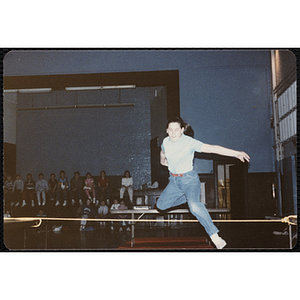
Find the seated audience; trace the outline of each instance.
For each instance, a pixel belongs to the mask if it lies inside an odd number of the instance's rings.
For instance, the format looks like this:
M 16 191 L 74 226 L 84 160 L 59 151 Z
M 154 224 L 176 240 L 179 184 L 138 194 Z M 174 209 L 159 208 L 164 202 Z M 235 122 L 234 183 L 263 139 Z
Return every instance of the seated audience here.
M 20 174 L 17 174 L 15 177 L 15 179 L 13 189 L 13 195 L 16 208 L 20 203 L 22 199 L 22 194 L 24 187 L 24 183 L 20 176 Z
M 120 190 L 120 200 L 122 200 L 124 196 L 125 191 L 127 191 L 128 192 L 131 204 L 133 203 L 133 180 L 131 176 L 129 171 L 125 171 L 124 173 L 124 177 L 122 177 L 121 184 L 122 186 Z
M 65 173 L 62 169 L 62 171 L 60 171 L 60 176 L 58 180 L 58 184 L 57 199 L 55 206 L 61 205 L 60 204 L 60 199 L 62 193 L 63 195 L 63 200 L 64 198 L 63 206 L 65 206 L 67 205 L 68 193 L 69 185 L 67 177 L 65 177 Z
M 44 179 L 44 175 L 45 174 L 41 173 L 39 175 L 39 180 L 37 180 L 36 185 L 36 190 L 37 196 L 38 206 L 45 206 L 46 204 L 46 194 L 48 191 L 49 190 L 47 181 Z M 41 204 L 41 194 L 42 196 L 43 201 Z
M 127 231 L 130 231 L 130 227 L 128 227 L 128 222 L 125 221 L 126 218 L 127 220 L 127 215 L 119 215 L 119 219 L 123 220 L 121 221 L 120 222 L 120 227 L 119 231 L 123 231 L 122 226 L 123 226 L 127 227 Z M 124 200 L 122 200 L 121 199 L 120 204 L 118 208 L 120 210 L 127 210 L 128 208 L 125 204 Z
M 121 204 L 119 204 L 117 199 L 115 199 L 114 202 L 111 207 L 110 210 L 118 210 L 118 209 L 120 205 Z M 115 222 L 111 221 L 111 230 L 114 230 L 114 223 Z M 114 215 L 113 214 L 111 218 L 114 219 L 117 217 Z
M 24 207 L 26 204 L 27 206 L 27 200 L 31 200 L 31 204 L 33 208 L 35 206 L 34 202 L 35 196 L 35 182 L 32 178 L 32 174 L 28 173 L 30 174 L 27 174 L 27 179 L 24 183 L 24 189 L 22 193 L 22 198 L 23 202 L 21 207 Z
M 48 195 L 49 200 L 53 201 L 54 200 L 56 199 L 56 194 L 58 186 L 58 182 L 56 178 L 55 179 L 55 174 L 51 174 L 48 183 L 49 190 Z
M 78 171 L 74 173 L 74 177 L 71 180 L 71 187 L 70 194 L 71 192 L 72 205 L 75 205 L 76 202 L 82 205 L 82 195 L 83 183 L 79 176 L 80 176 L 80 173 Z M 75 200 L 76 198 L 76 201 Z
M 98 195 L 99 195 L 98 199 L 101 201 L 103 199 L 107 200 L 108 198 L 109 200 L 109 195 L 108 191 L 109 181 L 107 177 L 106 178 L 106 173 L 103 169 L 100 173 L 100 178 L 98 180 Z M 97 206 L 97 201 L 96 204 Z
M 88 198 L 92 201 L 91 195 L 93 195 L 93 202 L 95 205 L 96 201 L 95 188 L 94 179 L 92 177 L 91 173 L 88 172 L 86 175 L 84 190 L 85 190 L 87 197 Z
M 4 193 L 4 204 L 6 208 L 6 209 L 10 211 L 12 206 L 14 205 L 13 198 L 13 193 L 14 181 L 12 180 L 12 176 L 8 175 L 5 182 L 4 183 L 3 189 Z
M 89 198 L 86 200 L 86 204 L 84 204 L 81 208 L 81 218 L 88 219 L 96 216 L 96 213 L 92 205 L 91 204 L 91 200 Z M 86 226 L 87 221 L 85 220 L 81 220 L 81 222 L 80 231 L 84 230 Z
M 107 217 L 108 213 L 108 209 L 107 205 L 106 205 L 104 200 L 102 200 L 100 205 L 98 209 L 98 214 L 100 219 L 103 218 L 103 219 Z M 105 222 L 101 222 L 100 220 L 100 225 L 106 225 L 106 223 Z

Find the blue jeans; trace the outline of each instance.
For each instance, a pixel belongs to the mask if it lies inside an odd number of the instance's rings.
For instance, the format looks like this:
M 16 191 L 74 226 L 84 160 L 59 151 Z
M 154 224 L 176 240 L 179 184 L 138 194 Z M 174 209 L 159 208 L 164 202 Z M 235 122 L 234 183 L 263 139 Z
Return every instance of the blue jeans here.
M 200 181 L 198 175 L 195 171 L 191 171 L 186 173 L 182 176 L 175 177 L 170 175 L 169 179 L 169 183 L 165 189 L 161 194 L 158 200 L 156 205 L 159 210 L 166 210 L 173 207 L 183 204 L 187 202 L 191 213 L 197 218 L 200 223 L 204 228 L 209 236 L 219 232 L 218 228 L 214 224 L 204 204 L 200 202 Z

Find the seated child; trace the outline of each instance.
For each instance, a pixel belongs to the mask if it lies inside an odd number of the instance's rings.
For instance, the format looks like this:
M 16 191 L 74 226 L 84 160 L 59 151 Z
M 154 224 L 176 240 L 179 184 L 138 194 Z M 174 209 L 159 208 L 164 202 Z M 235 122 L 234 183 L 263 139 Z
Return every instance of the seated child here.
M 57 199 L 55 206 L 61 205 L 60 204 L 60 197 L 63 192 L 64 203 L 63 201 L 63 206 L 66 206 L 67 204 L 68 192 L 69 186 L 67 177 L 65 177 L 65 173 L 62 169 L 62 171 L 60 171 L 60 176 L 58 180 L 58 184 Z
M 82 218 L 86 219 L 91 218 L 96 216 L 96 212 L 94 210 L 92 205 L 91 204 L 91 200 L 88 198 L 86 202 L 81 208 L 81 218 Z M 86 220 L 81 220 L 81 222 L 80 231 L 84 230 L 87 222 Z
M 123 231 L 122 226 L 126 226 L 127 227 L 127 231 L 130 231 L 130 227 L 128 226 L 128 222 L 125 221 L 126 218 L 127 220 L 127 215 L 119 215 L 118 218 L 124 221 L 120 221 L 120 227 L 119 231 Z M 120 203 L 120 205 L 118 209 L 121 210 L 127 210 L 128 208 L 125 204 L 124 200 L 121 200 Z
M 92 177 L 91 173 L 88 172 L 86 175 L 85 185 L 84 189 L 88 198 L 92 201 L 91 194 L 93 195 L 93 201 L 94 205 L 96 203 L 95 188 L 94 179 Z
M 108 209 L 107 205 L 106 205 L 104 200 L 102 200 L 99 208 L 98 209 L 98 214 L 100 219 L 102 218 L 106 218 L 106 217 L 108 213 Z M 101 222 L 100 220 L 100 225 L 106 225 L 105 222 Z
M 58 183 L 56 177 L 55 179 L 55 174 L 51 174 L 50 177 L 48 184 L 49 190 L 49 192 L 48 197 L 49 195 L 49 200 L 52 200 L 56 199 L 56 194 L 58 186 Z
M 123 199 L 125 191 L 127 190 L 127 192 L 128 192 L 131 204 L 133 203 L 133 180 L 132 176 L 131 176 L 129 171 L 128 170 L 124 172 L 124 177 L 122 177 L 121 184 L 122 186 L 120 190 L 120 199 Z
M 4 204 L 7 210 L 11 211 L 11 206 L 15 205 L 14 204 L 13 199 L 13 193 L 14 181 L 12 180 L 12 176 L 8 175 L 7 178 L 7 179 L 4 183 L 3 189 L 4 191 Z
M 103 169 L 100 173 L 100 178 L 98 180 L 98 192 L 99 200 L 105 199 L 105 200 L 109 199 L 109 194 L 108 190 L 109 182 L 108 178 L 106 177 L 106 173 Z
M 121 204 L 119 204 L 117 199 L 115 199 L 114 202 L 111 207 L 110 210 L 118 210 L 118 209 L 120 205 Z M 111 223 L 111 230 L 114 230 L 114 225 L 113 227 L 114 222 L 112 220 Z M 116 218 L 113 214 L 112 218 Z
M 21 207 L 23 207 L 28 204 L 25 202 L 28 200 L 31 200 L 32 207 L 34 207 L 35 186 L 35 182 L 32 178 L 32 174 L 28 173 L 30 174 L 27 174 L 27 179 L 24 183 L 24 189 L 22 193 L 22 196 L 23 202 Z
M 80 176 L 80 173 L 78 171 L 74 173 L 74 177 L 71 180 L 71 188 L 70 193 L 71 191 L 72 205 L 73 205 L 77 202 L 81 205 L 83 204 L 82 201 L 82 193 L 83 183 L 79 176 Z M 76 198 L 77 201 L 75 201 Z
M 17 206 L 19 205 L 21 200 L 22 200 L 22 194 L 24 187 L 24 183 L 20 176 L 20 174 L 18 174 L 14 177 L 16 178 L 14 182 L 13 189 L 13 197 L 15 204 L 16 202 L 15 206 Z
M 37 198 L 38 202 L 38 206 L 45 206 L 46 202 L 46 194 L 48 191 L 49 190 L 47 181 L 44 179 L 44 175 L 45 174 L 41 173 L 39 175 L 39 180 L 37 180 L 36 185 Z M 41 205 L 41 193 L 42 195 L 43 201 Z

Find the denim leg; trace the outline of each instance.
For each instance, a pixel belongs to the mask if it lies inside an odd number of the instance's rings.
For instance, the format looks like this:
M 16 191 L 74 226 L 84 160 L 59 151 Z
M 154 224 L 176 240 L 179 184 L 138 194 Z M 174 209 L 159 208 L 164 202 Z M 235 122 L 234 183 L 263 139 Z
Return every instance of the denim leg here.
M 181 182 L 181 186 L 187 198 L 188 205 L 191 213 L 197 218 L 200 223 L 204 228 L 209 236 L 218 232 L 219 232 L 218 228 L 213 224 L 211 217 L 206 208 L 204 204 L 200 202 L 200 183 L 198 175 L 196 172 L 188 172 L 183 178 Z
M 38 190 L 37 195 L 38 205 L 41 205 L 41 200 L 40 196 L 41 192 L 39 191 Z
M 46 203 L 46 194 L 44 190 L 42 192 L 42 198 L 44 203 Z
M 178 186 L 175 181 L 173 177 L 171 175 L 169 183 L 162 193 L 157 201 L 156 205 L 159 210 L 164 210 L 186 203 L 186 198 L 183 192 Z

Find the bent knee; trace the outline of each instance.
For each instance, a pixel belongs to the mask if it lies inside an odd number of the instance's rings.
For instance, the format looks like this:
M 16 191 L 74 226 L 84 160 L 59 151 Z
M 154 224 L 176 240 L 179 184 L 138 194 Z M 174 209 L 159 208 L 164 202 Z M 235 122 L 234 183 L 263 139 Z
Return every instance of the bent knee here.
M 163 212 L 169 208 L 169 206 L 168 208 L 165 204 L 164 206 L 164 201 L 160 200 L 160 199 L 159 197 L 156 203 L 156 207 L 158 211 Z
M 205 207 L 203 203 L 199 202 L 191 202 L 193 203 L 189 203 L 189 207 L 192 214 L 200 214 L 203 210 Z

